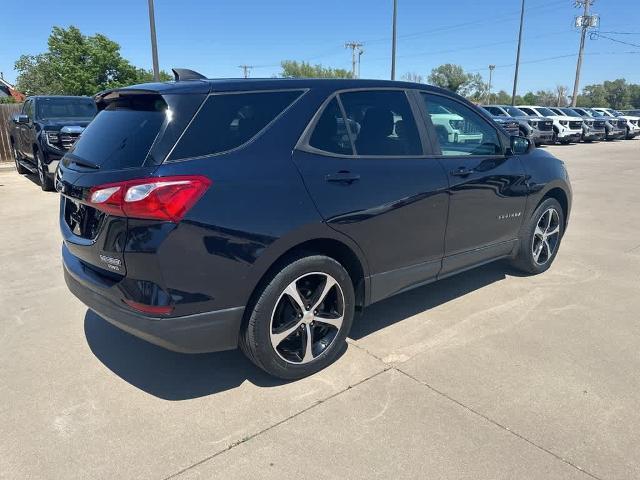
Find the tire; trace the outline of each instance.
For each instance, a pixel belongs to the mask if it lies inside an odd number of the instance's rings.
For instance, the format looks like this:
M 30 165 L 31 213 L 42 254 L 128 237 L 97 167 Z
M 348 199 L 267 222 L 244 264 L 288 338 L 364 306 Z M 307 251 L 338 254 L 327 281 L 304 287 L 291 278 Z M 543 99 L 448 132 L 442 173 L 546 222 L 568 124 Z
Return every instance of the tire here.
M 288 380 L 303 378 L 319 371 L 329 365 L 341 354 L 354 318 L 355 298 L 352 280 L 342 265 L 332 258 L 321 255 L 310 255 L 292 259 L 266 283 L 250 306 L 249 316 L 240 338 L 241 349 L 254 364 L 271 375 Z M 326 290 L 327 283 L 332 286 Z M 297 294 L 299 300 L 293 300 Z
M 626 129 L 625 139 L 630 140 L 634 138 L 630 133 L 630 130 L 628 126 Z
M 511 261 L 514 267 L 526 273 L 533 275 L 545 272 L 551 265 L 555 259 L 564 233 L 564 213 L 561 206 L 555 198 L 546 198 L 536 209 L 532 216 L 522 230 L 518 255 Z M 547 215 L 550 215 L 551 222 L 547 224 Z
M 43 191 L 53 191 L 53 182 L 49 175 L 44 163 L 42 154 L 38 149 L 35 153 L 37 164 L 37 169 L 41 187 Z
M 28 170 L 21 165 L 20 163 L 21 157 L 18 153 L 14 143 L 12 140 L 11 147 L 17 172 L 22 175 L 28 173 Z

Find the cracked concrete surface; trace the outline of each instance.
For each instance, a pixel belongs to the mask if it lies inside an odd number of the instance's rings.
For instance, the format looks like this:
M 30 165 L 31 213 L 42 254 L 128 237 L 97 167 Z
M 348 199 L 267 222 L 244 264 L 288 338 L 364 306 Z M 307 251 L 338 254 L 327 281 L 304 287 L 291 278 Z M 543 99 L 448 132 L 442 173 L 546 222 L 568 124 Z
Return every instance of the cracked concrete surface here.
M 574 206 L 570 226 L 555 265 L 546 274 L 531 278 L 516 276 L 502 264 L 489 265 L 374 305 L 354 327 L 345 354 L 330 368 L 310 378 L 294 383 L 276 382 L 255 369 L 238 352 L 185 356 L 161 350 L 111 327 L 68 294 L 60 271 L 56 195 L 42 192 L 28 179 L 5 169 L 0 170 L 0 258 L 3 266 L 0 294 L 0 478 L 207 478 L 443 478 L 462 479 L 564 478 L 632 479 L 640 477 L 640 354 L 640 296 L 640 259 L 637 234 L 640 230 L 640 139 L 633 141 L 548 148 L 567 163 L 574 189 Z

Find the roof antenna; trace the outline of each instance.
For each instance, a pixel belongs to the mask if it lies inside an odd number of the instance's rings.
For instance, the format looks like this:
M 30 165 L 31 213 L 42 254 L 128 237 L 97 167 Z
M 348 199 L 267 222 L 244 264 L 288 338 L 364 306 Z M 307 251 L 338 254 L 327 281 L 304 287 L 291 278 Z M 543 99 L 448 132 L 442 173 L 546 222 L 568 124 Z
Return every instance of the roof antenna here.
M 176 82 L 180 81 L 206 79 L 204 75 L 189 69 L 177 68 L 173 68 L 172 70 L 174 74 L 174 78 Z

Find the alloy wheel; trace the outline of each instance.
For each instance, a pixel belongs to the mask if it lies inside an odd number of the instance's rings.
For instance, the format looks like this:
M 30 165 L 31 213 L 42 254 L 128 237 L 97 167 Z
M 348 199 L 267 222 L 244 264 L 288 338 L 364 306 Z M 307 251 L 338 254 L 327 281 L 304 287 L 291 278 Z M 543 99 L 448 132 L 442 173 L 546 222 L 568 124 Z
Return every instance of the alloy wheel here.
M 271 316 L 270 337 L 272 346 L 280 358 L 289 363 L 306 364 L 318 358 L 332 345 L 342 326 L 345 312 L 343 292 L 339 284 L 331 275 L 320 272 L 313 272 L 301 276 L 289 284 L 278 299 Z
M 535 228 L 532 244 L 532 252 L 534 261 L 539 265 L 544 265 L 551 259 L 558 245 L 560 237 L 560 217 L 556 209 L 552 207 L 547 209 L 540 217 Z

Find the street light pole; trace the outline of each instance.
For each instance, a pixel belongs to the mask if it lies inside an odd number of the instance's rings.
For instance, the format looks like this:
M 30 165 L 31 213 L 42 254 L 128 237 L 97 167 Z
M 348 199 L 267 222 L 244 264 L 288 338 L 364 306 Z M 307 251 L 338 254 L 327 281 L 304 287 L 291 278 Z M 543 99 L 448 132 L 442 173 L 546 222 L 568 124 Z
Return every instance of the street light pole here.
M 515 101 L 517 92 L 517 88 L 519 69 L 521 49 L 522 37 L 524 20 L 525 4 L 525 0 L 522 0 L 520 22 L 518 42 L 516 63 L 514 77 L 513 89 L 512 98 L 512 105 L 515 105 Z
M 491 102 L 491 94 L 492 82 L 492 78 L 493 72 L 496 67 L 495 65 L 489 65 L 489 73 L 488 92 L 488 100 L 490 104 Z
M 153 71 L 154 81 L 160 81 L 159 69 L 158 54 L 157 49 L 156 30 L 155 23 L 154 4 L 154 0 L 148 0 L 149 17 L 150 27 L 151 43 L 152 51 Z
M 395 80 L 396 66 L 396 56 L 397 34 L 397 0 L 393 0 L 393 9 L 392 32 L 392 47 L 391 70 L 391 80 Z

